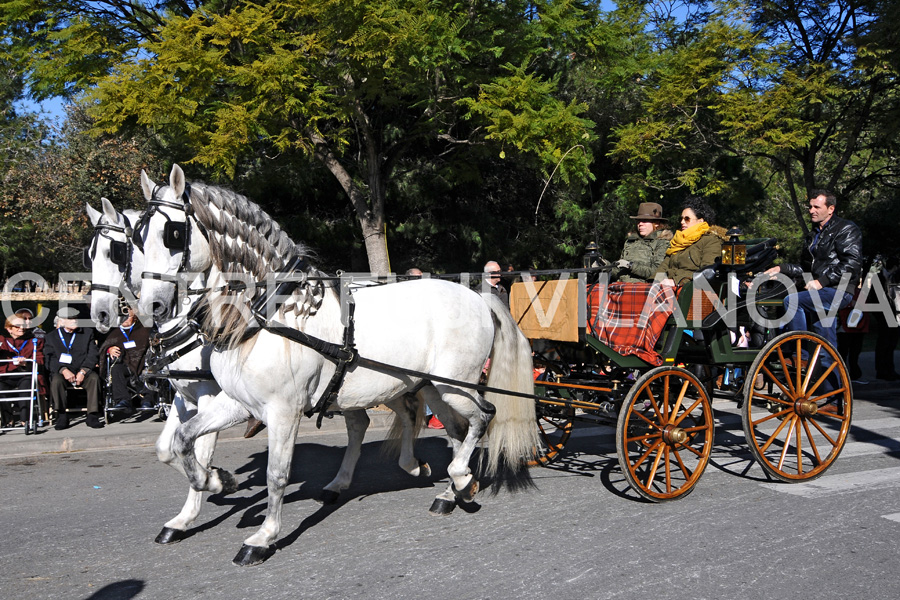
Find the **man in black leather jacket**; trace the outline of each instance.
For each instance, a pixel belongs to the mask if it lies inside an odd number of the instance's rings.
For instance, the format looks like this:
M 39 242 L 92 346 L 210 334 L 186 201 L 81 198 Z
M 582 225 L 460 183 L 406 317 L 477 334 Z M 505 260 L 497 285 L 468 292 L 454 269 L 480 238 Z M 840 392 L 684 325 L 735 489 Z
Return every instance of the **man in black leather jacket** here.
M 800 265 L 783 264 L 765 271 L 771 275 L 781 272 L 795 279 L 800 279 L 806 272 L 813 278 L 804 283 L 806 290 L 789 294 L 784 301 L 785 309 L 795 302 L 798 309 L 784 329 L 794 331 L 810 329 L 821 335 L 836 348 L 837 344 L 837 310 L 833 311 L 836 318 L 830 319 L 826 317 L 836 303 L 842 309 L 850 303 L 861 276 L 862 268 L 862 235 L 857 225 L 851 221 L 834 216 L 836 201 L 834 194 L 827 190 L 815 189 L 810 191 L 809 208 L 812 230 L 805 236 Z

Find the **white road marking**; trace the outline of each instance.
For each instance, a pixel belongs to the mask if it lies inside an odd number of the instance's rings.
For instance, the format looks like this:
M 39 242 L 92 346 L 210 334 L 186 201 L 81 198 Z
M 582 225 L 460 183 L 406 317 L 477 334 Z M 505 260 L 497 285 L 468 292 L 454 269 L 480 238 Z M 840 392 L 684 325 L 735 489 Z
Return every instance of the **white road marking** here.
M 896 487 L 900 486 L 900 467 L 888 468 L 828 476 L 824 476 L 816 480 L 803 483 L 790 484 L 780 483 L 764 483 L 759 485 L 765 488 L 780 492 L 807 498 L 816 498 L 834 494 Z
M 894 514 L 882 515 L 883 518 L 897 522 L 900 522 L 900 513 L 892 513 Z

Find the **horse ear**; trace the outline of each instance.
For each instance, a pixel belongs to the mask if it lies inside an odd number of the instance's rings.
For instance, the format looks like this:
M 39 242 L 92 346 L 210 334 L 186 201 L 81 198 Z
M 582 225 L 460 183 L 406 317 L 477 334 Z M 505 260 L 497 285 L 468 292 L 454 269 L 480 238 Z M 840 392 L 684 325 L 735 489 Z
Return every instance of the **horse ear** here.
M 90 221 L 93 226 L 96 226 L 100 219 L 102 215 L 102 213 L 98 211 L 86 203 L 86 211 Z
M 142 168 L 141 173 L 141 185 L 145 198 L 148 202 L 152 199 L 153 191 L 155 187 L 155 183 L 147 176 L 146 172 Z
M 184 192 L 186 185 L 184 174 L 182 170 L 177 164 L 173 164 L 169 179 L 169 184 L 172 188 L 175 194 L 176 198 L 181 198 Z
M 101 201 L 102 209 L 104 216 L 106 216 L 108 223 L 114 224 L 118 223 L 118 214 L 109 200 L 105 197 L 101 197 Z

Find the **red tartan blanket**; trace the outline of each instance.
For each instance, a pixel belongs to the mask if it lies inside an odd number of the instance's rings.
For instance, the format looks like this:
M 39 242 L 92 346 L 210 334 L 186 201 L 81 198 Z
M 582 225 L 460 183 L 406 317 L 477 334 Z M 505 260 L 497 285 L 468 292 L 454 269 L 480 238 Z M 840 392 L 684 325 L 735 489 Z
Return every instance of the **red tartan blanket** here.
M 606 286 L 596 284 L 589 287 L 587 298 L 589 319 L 588 331 L 622 356 L 635 355 L 653 365 L 661 365 L 663 361 L 654 348 L 668 318 L 674 311 L 676 304 L 676 291 L 673 287 L 647 283 L 613 283 Z

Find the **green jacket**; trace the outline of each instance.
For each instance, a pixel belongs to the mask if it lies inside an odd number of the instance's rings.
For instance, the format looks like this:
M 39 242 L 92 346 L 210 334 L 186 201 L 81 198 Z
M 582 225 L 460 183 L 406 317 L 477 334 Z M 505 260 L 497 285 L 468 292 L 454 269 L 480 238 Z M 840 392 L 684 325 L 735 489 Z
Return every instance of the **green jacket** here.
M 629 260 L 632 264 L 631 269 L 624 269 L 614 268 L 611 275 L 619 281 L 629 283 L 652 282 L 659 266 L 665 257 L 665 253 L 673 236 L 672 232 L 667 229 L 651 232 L 647 237 L 642 238 L 635 232 L 629 233 L 626 239 L 620 259 Z
M 714 264 L 716 259 L 721 257 L 722 244 L 725 237 L 725 229 L 714 225 L 694 243 L 686 249 L 666 256 L 658 268 L 657 273 L 665 273 L 666 277 L 673 279 L 677 285 L 682 285 L 687 281 L 691 280 L 694 273 L 707 266 Z

